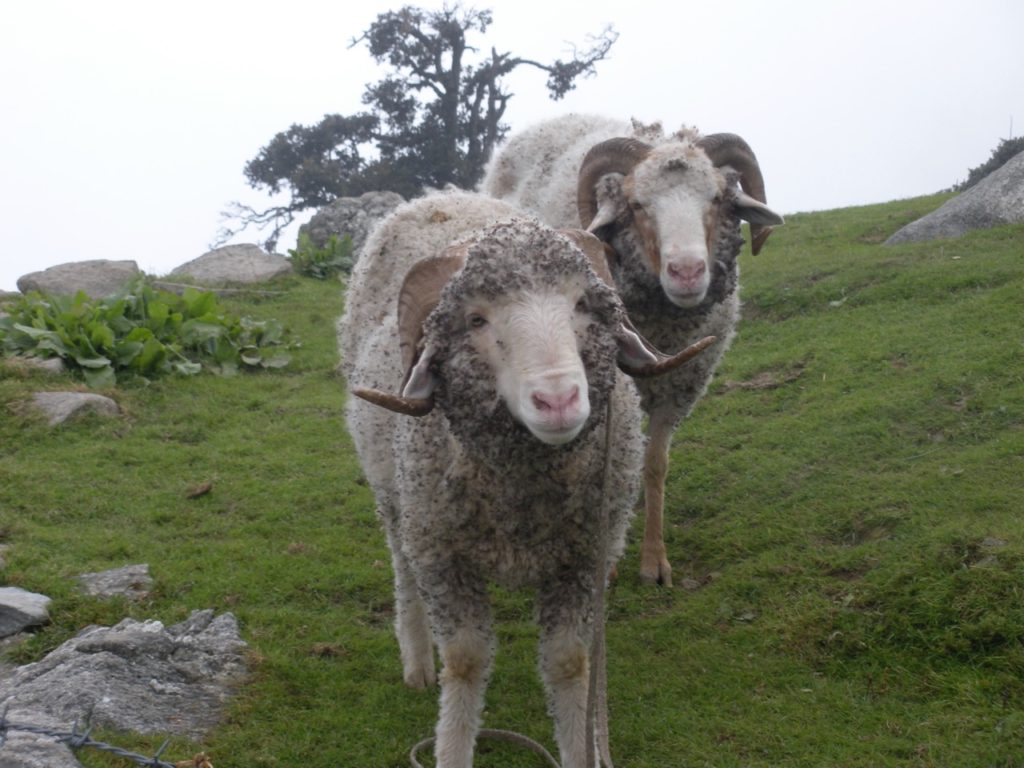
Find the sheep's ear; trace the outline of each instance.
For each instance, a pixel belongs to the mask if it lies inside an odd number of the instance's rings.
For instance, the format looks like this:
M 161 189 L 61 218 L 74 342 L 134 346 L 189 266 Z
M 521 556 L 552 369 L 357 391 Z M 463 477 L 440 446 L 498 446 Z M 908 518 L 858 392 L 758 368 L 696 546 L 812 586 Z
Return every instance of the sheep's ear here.
M 615 336 L 618 346 L 618 354 L 617 361 L 620 368 L 627 371 L 645 367 L 657 363 L 659 359 L 653 348 L 636 332 L 625 324 L 620 327 L 619 333 Z
M 734 206 L 738 217 L 755 225 L 771 226 L 784 224 L 783 217 L 771 210 L 768 206 L 743 192 L 738 190 Z
M 431 343 L 425 348 L 408 373 L 406 381 L 402 391 L 402 397 L 408 399 L 426 400 L 432 396 L 437 383 L 436 378 L 430 368 L 436 349 Z

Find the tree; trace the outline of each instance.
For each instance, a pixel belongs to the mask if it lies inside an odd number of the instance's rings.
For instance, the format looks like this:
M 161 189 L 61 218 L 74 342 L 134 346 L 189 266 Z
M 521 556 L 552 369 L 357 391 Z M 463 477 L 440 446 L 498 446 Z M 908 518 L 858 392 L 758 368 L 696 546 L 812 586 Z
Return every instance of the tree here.
M 271 193 L 290 192 L 289 203 L 260 210 L 235 202 L 223 215 L 225 220 L 241 222 L 241 227 L 223 227 L 217 242 L 224 242 L 251 225 L 271 231 L 265 245 L 273 250 L 282 230 L 303 210 L 322 206 L 339 196 L 355 196 L 371 190 L 391 190 L 410 198 L 426 187 L 440 188 L 448 184 L 470 189 L 480 180 L 487 157 L 509 128 L 502 121 L 511 95 L 501 79 L 519 67 L 532 67 L 548 73 L 547 86 L 551 99 L 558 100 L 571 90 L 579 76 L 594 76 L 596 63 L 605 58 L 618 36 L 610 26 L 589 40 L 586 50 L 573 49 L 571 58 L 547 64 L 491 49 L 489 56 L 473 62 L 471 55 L 480 52 L 466 40 L 469 33 L 485 34 L 493 19 L 490 10 L 466 9 L 458 5 L 434 12 L 410 6 L 381 14 L 349 47 L 364 43 L 376 62 L 392 67 L 387 77 L 366 87 L 362 99 L 368 110 L 349 116 L 330 114 L 313 126 L 294 125 L 278 133 L 243 169 L 250 186 Z

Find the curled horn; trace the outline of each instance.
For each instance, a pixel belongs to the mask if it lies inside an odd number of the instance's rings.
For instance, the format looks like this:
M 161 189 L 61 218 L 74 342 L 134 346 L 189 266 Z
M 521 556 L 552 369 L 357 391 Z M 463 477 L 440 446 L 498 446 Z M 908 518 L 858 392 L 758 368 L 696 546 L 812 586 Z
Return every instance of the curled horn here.
M 569 238 L 582 251 L 589 261 L 595 273 L 610 287 L 614 289 L 615 285 L 608 263 L 609 256 L 614 253 L 611 247 L 592 234 L 583 230 L 575 229 L 563 229 L 558 231 Z
M 657 376 L 674 370 L 697 355 L 717 340 L 715 336 L 707 336 L 673 356 L 666 355 L 657 350 L 635 327 L 627 317 L 622 323 L 638 337 L 643 345 L 658 361 L 645 365 L 631 365 L 620 360 L 619 367 L 623 372 L 635 378 L 641 378 Z M 606 259 L 615 252 L 605 243 L 591 233 L 580 230 L 565 229 L 559 231 L 573 241 L 587 257 L 597 275 L 614 289 L 615 285 Z
M 741 188 L 749 195 L 761 203 L 767 203 L 763 177 L 757 159 L 747 142 L 738 135 L 729 133 L 718 133 L 703 137 L 697 141 L 697 145 L 707 154 L 714 166 L 719 167 L 727 165 L 732 167 L 741 174 Z M 772 227 L 768 226 L 751 224 L 751 248 L 754 255 L 759 252 L 772 231 Z
M 643 378 L 652 377 L 664 374 L 676 369 L 697 355 L 717 340 L 715 336 L 707 336 L 674 355 L 668 356 L 658 352 L 645 340 L 645 344 L 660 358 L 657 362 L 641 366 L 629 366 L 620 362 L 619 367 L 623 372 L 635 378 Z
M 437 304 L 442 290 L 452 276 L 464 266 L 468 245 L 450 247 L 440 256 L 418 262 L 408 271 L 399 294 L 397 313 L 398 336 L 404 373 L 402 381 L 403 387 L 419 357 L 424 322 Z M 403 415 L 424 416 L 433 410 L 433 398 L 413 398 L 384 392 L 369 388 L 352 388 L 352 394 L 377 405 Z
M 408 398 L 383 392 L 379 390 L 368 388 L 354 387 L 351 391 L 353 395 L 357 396 L 371 403 L 385 408 L 399 414 L 419 417 L 428 414 L 433 408 L 433 398 Z
M 579 172 L 577 191 L 577 207 L 582 226 L 589 229 L 598 211 L 596 190 L 596 186 L 601 177 L 610 173 L 628 174 L 640 162 L 648 156 L 652 148 L 649 144 L 632 138 L 618 137 L 601 142 L 590 149 L 584 159 Z

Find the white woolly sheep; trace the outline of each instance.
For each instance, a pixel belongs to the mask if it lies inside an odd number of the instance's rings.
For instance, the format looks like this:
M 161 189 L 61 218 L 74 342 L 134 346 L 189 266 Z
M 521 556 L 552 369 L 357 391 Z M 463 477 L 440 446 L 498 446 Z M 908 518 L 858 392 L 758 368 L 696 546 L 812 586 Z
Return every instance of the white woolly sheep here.
M 348 287 L 347 306 L 339 327 L 342 367 L 354 395 L 347 404 L 348 424 L 387 535 L 395 574 L 396 626 L 406 684 L 418 688 L 436 681 L 431 635 L 443 662 L 435 752 L 440 768 L 469 768 L 495 646 L 487 583 L 536 589 L 541 667 L 564 768 L 584 768 L 589 655 L 598 554 L 605 545 L 612 561 L 622 553 L 629 514 L 637 496 L 643 441 L 637 392 L 616 365 L 642 375 L 656 358 L 629 327 L 619 296 L 594 271 L 607 273 L 600 242 L 582 232 L 567 237 L 493 199 L 462 193 L 442 193 L 401 206 L 375 230 L 363 250 Z M 605 479 L 604 430 L 610 430 L 610 476 Z M 601 509 L 608 513 L 608 542 L 599 541 Z M 613 417 L 608 425 L 605 407 L 611 400 Z
M 762 174 L 754 154 L 744 140 L 730 133 L 701 136 L 691 128 L 666 137 L 659 126 L 631 125 L 599 117 L 570 115 L 540 124 L 512 138 L 492 159 L 480 189 L 539 216 L 545 223 L 558 227 L 581 225 L 612 246 L 611 265 L 616 287 L 637 329 L 657 347 L 678 348 L 710 334 L 720 342 L 700 359 L 670 376 L 638 382 L 643 408 L 649 417 L 644 483 L 646 520 L 640 572 L 644 581 L 671 585 L 671 571 L 663 539 L 664 490 L 671 436 L 705 391 L 719 361 L 731 342 L 739 315 L 737 258 L 741 245 L 740 219 L 751 222 L 752 250 L 756 255 L 781 217 L 766 207 Z

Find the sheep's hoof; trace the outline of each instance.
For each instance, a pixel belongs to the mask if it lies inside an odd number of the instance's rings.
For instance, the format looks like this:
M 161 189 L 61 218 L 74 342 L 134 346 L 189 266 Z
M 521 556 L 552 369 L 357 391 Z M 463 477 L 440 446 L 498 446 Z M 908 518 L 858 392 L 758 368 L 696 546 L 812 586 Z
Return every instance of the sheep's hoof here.
M 666 587 L 672 587 L 672 569 L 666 557 L 663 555 L 659 557 L 642 557 L 640 571 L 640 578 L 642 583 L 649 585 L 660 585 Z
M 403 676 L 405 684 L 409 687 L 418 690 L 423 690 L 436 684 L 436 672 L 433 665 L 424 667 L 417 666 L 416 668 L 405 671 Z

